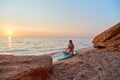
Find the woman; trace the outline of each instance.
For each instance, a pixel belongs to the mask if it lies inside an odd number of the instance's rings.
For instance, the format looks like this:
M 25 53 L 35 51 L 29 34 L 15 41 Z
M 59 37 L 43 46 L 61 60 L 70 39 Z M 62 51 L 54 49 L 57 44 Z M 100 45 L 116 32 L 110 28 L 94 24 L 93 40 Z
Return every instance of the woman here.
M 73 40 L 69 40 L 68 48 L 64 51 L 62 52 L 65 54 L 70 54 L 74 55 L 74 45 L 72 41 Z

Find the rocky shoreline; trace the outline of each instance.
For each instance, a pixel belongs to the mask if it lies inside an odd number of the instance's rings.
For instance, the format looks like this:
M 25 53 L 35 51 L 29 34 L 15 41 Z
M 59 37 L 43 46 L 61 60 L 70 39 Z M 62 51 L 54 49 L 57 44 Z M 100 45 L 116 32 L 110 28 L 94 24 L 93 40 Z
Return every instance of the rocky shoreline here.
M 120 80 L 120 52 L 118 51 L 109 51 L 105 49 L 96 49 L 95 48 L 88 50 L 80 51 L 78 55 L 72 57 L 64 60 L 58 61 L 53 64 L 52 62 L 52 58 L 51 57 L 46 55 L 40 56 L 20 56 L 2 55 L 0 57 L 0 80 Z
M 95 48 L 94 48 L 87 50 L 79 51 L 79 54 L 67 59 L 55 62 L 54 64 L 52 60 L 52 59 L 53 58 L 48 55 L 36 56 L 22 56 L 4 55 L 0 55 L 0 80 L 120 80 L 120 23 L 119 23 L 114 26 L 113 26 L 109 29 L 103 32 L 94 38 L 93 43 Z
M 81 52 L 77 55 L 73 57 L 66 59 L 62 61 L 59 61 L 53 64 L 53 66 L 52 70 L 47 77 L 46 80 L 120 80 L 120 52 L 118 51 L 108 51 L 104 49 L 90 49 L 92 50 L 87 50 L 83 52 Z

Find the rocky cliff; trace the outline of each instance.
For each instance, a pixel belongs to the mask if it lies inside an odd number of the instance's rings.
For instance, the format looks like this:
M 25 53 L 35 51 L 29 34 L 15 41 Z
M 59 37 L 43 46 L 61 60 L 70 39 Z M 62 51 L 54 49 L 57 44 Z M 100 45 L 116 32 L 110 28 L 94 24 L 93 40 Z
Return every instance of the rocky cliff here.
M 105 48 L 109 50 L 119 50 L 120 52 L 120 23 L 117 24 L 113 26 L 107 30 L 98 35 L 94 38 L 93 43 L 95 48 Z

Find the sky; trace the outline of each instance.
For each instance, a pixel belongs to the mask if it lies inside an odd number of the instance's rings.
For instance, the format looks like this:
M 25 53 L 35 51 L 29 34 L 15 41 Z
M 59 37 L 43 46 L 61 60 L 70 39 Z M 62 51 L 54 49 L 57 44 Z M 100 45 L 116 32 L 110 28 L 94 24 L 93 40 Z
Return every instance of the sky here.
M 94 36 L 102 32 L 112 26 L 120 22 L 120 0 L 0 0 L 0 36 L 5 36 L 7 35 L 7 31 L 10 30 L 12 31 L 13 36 Z

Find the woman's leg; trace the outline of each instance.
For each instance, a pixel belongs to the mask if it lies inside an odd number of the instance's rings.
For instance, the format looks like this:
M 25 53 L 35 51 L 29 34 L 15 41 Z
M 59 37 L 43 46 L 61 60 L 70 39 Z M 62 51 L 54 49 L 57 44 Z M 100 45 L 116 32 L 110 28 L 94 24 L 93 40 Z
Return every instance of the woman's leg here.
M 70 52 L 64 51 L 63 52 L 64 54 L 68 54 Z
M 69 52 L 69 54 L 74 55 L 74 53 L 73 52 Z

